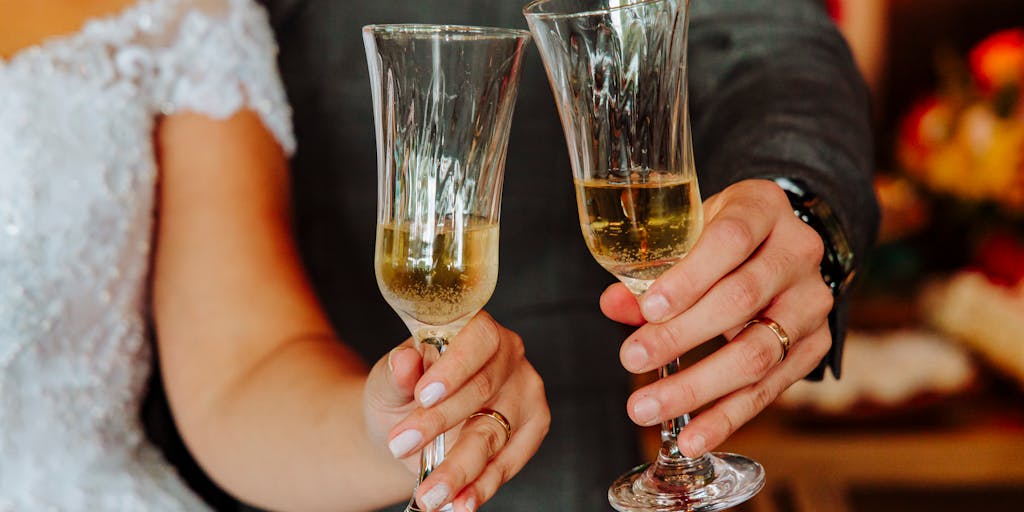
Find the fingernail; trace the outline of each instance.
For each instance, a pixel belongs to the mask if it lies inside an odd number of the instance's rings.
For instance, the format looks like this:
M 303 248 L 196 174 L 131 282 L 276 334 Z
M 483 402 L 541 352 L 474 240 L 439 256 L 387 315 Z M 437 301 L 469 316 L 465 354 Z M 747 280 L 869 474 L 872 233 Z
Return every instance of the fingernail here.
M 656 400 L 650 397 L 645 397 L 637 402 L 633 407 L 634 418 L 642 425 L 647 426 L 658 422 L 660 413 L 660 403 Z
M 649 357 L 648 353 L 644 346 L 637 340 L 630 340 L 627 344 L 622 355 L 622 361 L 625 368 L 630 371 L 636 372 L 641 371 L 646 367 Z
M 416 430 L 407 430 L 402 432 L 390 441 L 388 446 L 394 457 L 401 458 L 405 456 L 423 441 L 423 434 Z
M 650 322 L 659 322 L 668 314 L 670 305 L 667 300 L 663 295 L 656 293 L 648 293 L 643 296 L 641 306 L 644 317 Z
M 436 403 L 445 396 L 446 388 L 441 382 L 435 382 L 424 387 L 420 394 L 420 400 L 421 404 L 424 408 L 428 408 Z
M 692 458 L 700 457 L 706 453 L 706 440 L 701 434 L 695 434 L 688 443 L 689 450 L 682 450 Z
M 476 503 L 475 498 L 471 497 L 464 502 L 464 507 L 467 512 L 476 512 Z
M 394 368 L 392 359 L 393 355 L 399 351 L 406 350 L 409 348 L 407 347 L 396 347 L 389 352 L 387 362 L 390 373 L 394 373 Z
M 428 510 L 433 510 L 441 506 L 449 496 L 450 491 L 447 485 L 442 483 L 435 486 L 422 496 L 421 500 Z

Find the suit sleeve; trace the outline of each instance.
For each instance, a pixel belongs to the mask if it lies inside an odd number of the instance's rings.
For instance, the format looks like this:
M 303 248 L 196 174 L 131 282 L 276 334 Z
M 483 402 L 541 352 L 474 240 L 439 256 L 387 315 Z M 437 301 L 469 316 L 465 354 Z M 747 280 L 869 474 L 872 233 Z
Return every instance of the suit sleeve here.
M 703 193 L 708 197 L 741 180 L 757 178 L 785 178 L 799 182 L 828 205 L 853 254 L 853 269 L 860 267 L 876 235 L 879 213 L 872 186 L 873 153 L 868 92 L 845 43 L 820 0 L 693 0 L 691 7 L 689 81 L 695 155 Z M 810 378 L 822 378 L 826 365 L 839 377 L 848 300 L 840 296 L 829 320 L 833 335 L 833 349 Z

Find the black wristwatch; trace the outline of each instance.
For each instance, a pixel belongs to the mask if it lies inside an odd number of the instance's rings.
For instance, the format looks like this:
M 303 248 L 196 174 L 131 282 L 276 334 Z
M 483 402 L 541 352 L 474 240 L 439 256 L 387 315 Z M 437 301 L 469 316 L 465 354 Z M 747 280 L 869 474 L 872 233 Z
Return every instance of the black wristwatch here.
M 823 239 L 825 248 L 820 267 L 822 278 L 831 289 L 835 297 L 839 297 L 847 288 L 855 276 L 854 255 L 845 232 L 829 205 L 812 192 L 801 182 L 788 178 L 773 178 L 773 181 L 785 191 L 796 216 L 813 228 Z
M 854 254 L 845 231 L 829 204 L 816 195 L 802 182 L 789 178 L 771 178 L 785 191 L 796 216 L 815 230 L 824 241 L 824 252 L 820 267 L 821 277 L 831 289 L 836 301 L 828 316 L 828 322 L 833 344 L 829 353 L 821 362 L 806 378 L 817 381 L 823 379 L 827 368 L 831 367 L 834 377 L 839 378 L 841 371 L 842 348 L 845 335 L 848 302 L 840 299 L 855 277 Z

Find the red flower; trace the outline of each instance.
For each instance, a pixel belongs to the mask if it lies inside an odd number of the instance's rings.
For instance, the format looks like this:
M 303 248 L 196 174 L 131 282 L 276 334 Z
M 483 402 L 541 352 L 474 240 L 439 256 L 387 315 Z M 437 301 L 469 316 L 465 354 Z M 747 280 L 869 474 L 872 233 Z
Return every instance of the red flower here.
M 899 144 L 902 163 L 911 171 L 920 171 L 925 165 L 925 161 L 934 149 L 950 138 L 954 117 L 954 112 L 952 107 L 944 100 L 936 96 L 929 96 L 917 102 L 904 119 L 901 125 Z
M 1024 241 L 1008 233 L 998 232 L 987 237 L 980 246 L 975 257 L 980 270 L 993 282 L 1011 286 L 1024 282 Z
M 970 53 L 969 61 L 972 73 L 981 90 L 987 94 L 1015 84 L 1019 85 L 1024 79 L 1024 29 L 1009 29 L 994 34 L 979 43 Z
M 834 20 L 838 21 L 842 21 L 842 17 L 843 11 L 842 0 L 826 0 L 826 5 L 829 13 Z

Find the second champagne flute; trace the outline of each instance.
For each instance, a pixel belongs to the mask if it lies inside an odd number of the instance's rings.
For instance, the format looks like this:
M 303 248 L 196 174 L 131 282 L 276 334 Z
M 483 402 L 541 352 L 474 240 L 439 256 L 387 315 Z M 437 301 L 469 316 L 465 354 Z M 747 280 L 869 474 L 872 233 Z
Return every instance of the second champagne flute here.
M 488 301 L 497 281 L 500 200 L 509 130 L 517 92 L 522 56 L 530 34 L 524 31 L 473 27 L 425 25 L 378 25 L 364 27 L 363 32 L 373 95 L 378 156 L 378 207 L 375 263 L 377 282 L 384 297 L 408 327 L 429 366 L 443 354 L 450 341 Z M 422 450 L 419 483 L 445 459 L 445 441 L 442 433 Z M 418 511 L 414 497 L 405 510 Z
M 582 231 L 593 257 L 639 297 L 657 277 L 683 259 L 699 237 L 703 224 L 702 207 L 694 165 L 686 101 L 686 61 L 689 0 L 536 0 L 523 9 L 541 53 L 557 103 L 569 149 Z M 717 453 L 691 459 L 680 453 L 676 439 L 690 418 L 685 415 L 662 423 L 660 452 L 656 461 L 626 473 L 609 488 L 609 502 L 621 512 L 715 511 L 730 508 L 750 498 L 763 487 L 764 471 L 758 463 L 740 455 Z M 678 358 L 660 370 L 662 379 L 679 370 Z

